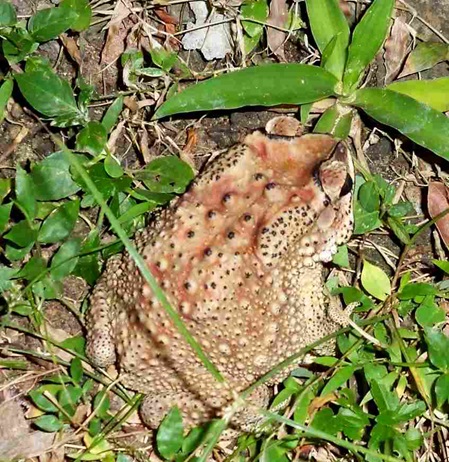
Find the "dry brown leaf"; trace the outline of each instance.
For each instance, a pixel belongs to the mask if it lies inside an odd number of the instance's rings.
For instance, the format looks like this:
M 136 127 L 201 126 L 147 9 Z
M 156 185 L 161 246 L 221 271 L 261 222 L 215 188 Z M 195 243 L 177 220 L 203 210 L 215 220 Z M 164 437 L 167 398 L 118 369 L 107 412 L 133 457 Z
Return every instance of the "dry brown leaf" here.
M 145 164 L 147 164 L 151 161 L 152 157 L 152 156 L 149 149 L 149 140 L 148 133 L 145 127 L 142 127 L 142 130 L 140 135 L 139 144 L 140 150 Z
M 22 408 L 17 400 L 7 396 L 5 401 L 0 404 L 0 458 L 3 460 L 13 460 L 25 458 L 37 457 L 45 452 L 52 446 L 55 437 L 55 433 L 47 433 L 39 431 L 30 431 L 29 424 L 25 419 Z
M 162 20 L 165 24 L 168 24 L 177 25 L 179 22 L 176 18 L 169 14 L 165 9 L 157 8 L 153 10 L 157 17 Z
M 125 26 L 124 21 L 131 13 L 131 9 L 126 4 L 125 0 L 118 0 L 115 6 L 113 14 L 106 27 L 108 31 L 104 47 L 101 56 L 101 63 L 104 63 L 108 64 L 116 60 L 123 52 L 125 48 L 125 40 L 128 34 L 129 29 L 134 25 L 129 21 Z
M 272 0 L 270 7 L 269 16 L 266 22 L 270 25 L 283 28 L 287 22 L 288 16 L 288 9 L 286 0 Z M 269 48 L 280 60 L 285 61 L 284 47 L 284 43 L 287 35 L 286 32 L 271 27 L 267 27 L 267 43 Z
M 82 65 L 82 61 L 80 51 L 78 45 L 76 41 L 73 37 L 70 37 L 63 33 L 63 34 L 59 35 L 62 42 L 68 53 L 72 59 L 74 61 L 80 66 Z
M 126 122 L 126 120 L 121 120 L 118 124 L 113 130 L 110 135 L 108 141 L 107 145 L 109 150 L 112 154 L 114 154 L 116 150 L 116 145 L 117 141 L 121 135 Z
M 190 155 L 194 150 L 198 142 L 198 137 L 197 130 L 191 127 L 187 129 L 187 138 L 186 143 L 183 149 L 183 153 L 187 155 Z
M 449 188 L 443 183 L 434 181 L 429 183 L 428 191 L 427 204 L 429 213 L 432 219 L 449 208 Z M 435 223 L 441 238 L 449 250 L 449 213 Z
M 396 17 L 394 21 L 390 34 L 385 43 L 385 51 L 384 55 L 386 70 L 385 84 L 388 84 L 396 78 L 401 68 L 406 57 L 411 39 L 411 35 L 406 23 L 401 17 Z

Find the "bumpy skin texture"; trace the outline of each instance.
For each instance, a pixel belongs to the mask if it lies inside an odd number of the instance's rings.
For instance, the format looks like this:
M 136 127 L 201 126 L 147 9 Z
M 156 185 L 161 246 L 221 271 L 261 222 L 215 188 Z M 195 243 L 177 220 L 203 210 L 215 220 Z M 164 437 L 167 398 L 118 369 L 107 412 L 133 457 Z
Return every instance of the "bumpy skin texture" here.
M 301 348 L 338 329 L 341 319 L 338 301 L 330 299 L 323 285 L 322 262 L 330 260 L 338 245 L 348 240 L 352 230 L 352 164 L 344 145 L 326 135 L 307 135 L 300 137 L 268 136 L 256 131 L 239 144 L 213 160 L 197 178 L 188 191 L 159 213 L 148 227 L 137 235 L 135 241 L 149 268 L 192 333 L 235 391 L 242 391 L 278 363 Z M 145 422 L 155 429 L 171 406 L 178 404 L 188 425 L 197 424 L 220 414 L 232 400 L 231 389 L 217 383 L 201 364 L 170 321 L 127 253 L 108 261 L 107 267 L 92 295 L 88 323 L 88 355 L 99 367 L 118 362 L 125 386 L 148 394 L 141 410 Z M 250 429 L 256 417 L 247 408 L 234 417 L 233 424 L 242 429 Z M 269 399 L 268 387 L 262 386 L 249 399 L 255 404 L 266 406 Z M 270 381 L 270 385 L 284 379 L 290 370 L 286 370 Z

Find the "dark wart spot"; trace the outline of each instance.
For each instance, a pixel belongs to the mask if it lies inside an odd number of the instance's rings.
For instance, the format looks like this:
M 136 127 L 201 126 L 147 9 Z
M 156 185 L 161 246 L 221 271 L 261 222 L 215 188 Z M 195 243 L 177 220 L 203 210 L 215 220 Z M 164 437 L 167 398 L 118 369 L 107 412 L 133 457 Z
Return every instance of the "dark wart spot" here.
M 191 288 L 191 283 L 187 281 L 187 282 L 184 283 L 184 287 L 187 291 L 188 290 Z
M 256 173 L 254 176 L 255 179 L 259 181 L 263 179 L 264 177 L 265 176 L 261 173 Z
M 275 188 L 276 186 L 276 184 L 272 182 L 268 183 L 265 187 L 267 190 L 271 190 Z
M 188 239 L 189 238 L 193 238 L 195 234 L 194 231 L 190 230 L 187 234 Z
M 223 198 L 223 202 L 225 202 L 225 203 L 230 201 L 231 197 L 231 194 L 228 193 L 224 195 Z
M 229 235 L 227 235 L 229 239 L 233 239 L 235 237 L 235 233 L 232 231 L 227 234 Z
M 209 211 L 207 215 L 209 219 L 210 218 L 214 218 L 216 216 L 216 212 L 212 210 L 210 211 Z
M 244 220 L 248 222 L 249 221 L 250 221 L 252 217 L 251 216 L 250 214 L 245 214 L 244 216 Z
M 207 257 L 208 256 L 212 255 L 212 250 L 210 248 L 206 248 L 204 251 L 204 253 Z

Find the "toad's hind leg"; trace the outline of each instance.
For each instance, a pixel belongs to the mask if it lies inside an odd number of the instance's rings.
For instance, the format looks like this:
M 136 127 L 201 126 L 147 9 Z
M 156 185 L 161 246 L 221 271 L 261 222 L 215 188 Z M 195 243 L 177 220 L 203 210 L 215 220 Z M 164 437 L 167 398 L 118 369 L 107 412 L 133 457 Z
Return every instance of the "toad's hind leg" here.
M 89 358 L 96 366 L 105 367 L 115 363 L 116 359 L 115 339 L 116 310 L 114 307 L 115 304 L 111 295 L 113 293 L 110 289 L 106 275 L 111 273 L 117 266 L 117 260 L 110 260 L 107 266 L 107 270 L 100 279 L 95 288 L 90 300 L 91 306 L 87 315 L 87 340 L 86 353 Z

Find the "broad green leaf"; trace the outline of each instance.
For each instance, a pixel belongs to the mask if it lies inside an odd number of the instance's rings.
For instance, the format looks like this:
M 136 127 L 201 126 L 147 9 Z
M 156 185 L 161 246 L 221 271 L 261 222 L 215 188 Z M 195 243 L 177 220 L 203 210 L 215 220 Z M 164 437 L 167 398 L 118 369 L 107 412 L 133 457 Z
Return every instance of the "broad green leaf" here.
M 336 372 L 326 384 L 324 388 L 323 388 L 321 392 L 321 396 L 324 396 L 334 391 L 338 388 L 342 386 L 354 373 L 357 368 L 356 366 L 344 366 Z
M 390 90 L 373 88 L 366 88 L 357 91 L 355 100 L 352 104 L 359 107 L 376 120 L 384 124 L 395 128 L 415 142 L 444 158 L 449 160 L 449 119 L 443 114 L 422 103 L 421 103 L 410 97 Z
M 440 376 L 437 380 L 435 384 L 435 393 L 438 407 L 441 408 L 445 403 L 449 401 L 449 372 Z
M 420 400 L 409 403 L 405 403 L 400 406 L 395 412 L 396 416 L 396 422 L 406 422 L 415 418 L 423 414 L 426 410 L 426 406 L 424 402 Z
M 420 305 L 417 309 L 415 314 L 416 320 L 421 327 L 428 326 L 432 326 L 445 320 L 446 314 L 444 310 L 432 302 L 428 302 Z
M 337 248 L 337 253 L 334 254 L 332 258 L 332 262 L 335 264 L 344 268 L 350 268 L 348 251 L 348 247 L 346 245 L 342 245 Z
M 388 208 L 388 213 L 391 217 L 400 218 L 401 218 L 405 216 L 409 213 L 413 213 L 413 206 L 410 202 L 406 201 L 402 201 L 393 205 Z
M 355 440 L 359 440 L 362 438 L 365 427 L 370 423 L 368 416 L 360 408 L 359 410 L 355 405 L 353 409 L 340 407 L 337 417 L 343 432 L 349 438 Z
M 37 389 L 30 391 L 29 395 L 31 399 L 38 408 L 46 412 L 57 412 L 57 407 L 44 395 L 44 391 L 45 392 L 53 396 L 56 402 L 56 397 L 58 393 L 62 388 L 62 385 L 58 384 L 48 384 L 39 386 Z
M 156 203 L 149 201 L 148 202 L 144 202 L 137 204 L 133 206 L 124 213 L 118 217 L 118 221 L 122 224 L 154 209 L 157 205 Z
M 327 432 L 327 434 L 336 435 L 340 428 L 340 419 L 337 419 L 333 412 L 330 408 L 323 408 L 316 413 L 313 419 L 311 426 L 315 429 Z
M 434 66 L 438 63 L 447 60 L 449 55 L 449 45 L 444 43 L 436 42 L 419 42 L 415 49 L 409 54 L 403 69 L 399 77 L 402 77 L 428 69 Z
M 96 415 L 97 415 L 102 418 L 107 418 L 108 416 L 108 411 L 110 407 L 110 400 L 107 392 L 103 389 L 95 395 L 93 406 L 96 411 Z
M 154 64 L 159 67 L 166 72 L 170 71 L 177 60 L 177 53 L 167 50 L 162 47 L 155 47 L 150 49 L 151 58 Z
M 384 301 L 391 292 L 391 287 L 389 278 L 384 271 L 365 260 L 363 266 L 361 277 L 361 281 L 362 285 L 367 292 L 371 295 L 380 300 Z
M 70 274 L 72 270 L 76 267 L 78 260 L 78 254 L 80 253 L 81 243 L 80 238 L 74 238 L 69 240 L 62 245 L 53 257 L 51 263 L 51 274 L 54 280 L 58 281 Z
M 5 255 L 8 260 L 12 262 L 18 261 L 23 259 L 29 252 L 33 248 L 35 240 L 34 237 L 37 236 L 37 230 L 33 230 L 33 238 L 29 244 L 24 247 L 22 247 L 16 244 L 7 243 L 5 247 Z M 29 241 L 31 239 L 28 237 Z
M 63 204 L 50 214 L 43 223 L 39 232 L 38 239 L 40 243 L 54 243 L 63 240 L 70 234 L 74 227 L 78 216 L 79 208 L 80 204 L 79 200 L 72 200 L 74 201 L 69 201 Z
M 30 174 L 34 184 L 34 193 L 37 199 L 41 201 L 50 201 L 62 199 L 76 193 L 80 188 L 73 180 L 70 171 L 70 163 L 63 152 L 55 152 L 34 166 Z
M 12 207 L 13 203 L 11 202 L 6 204 L 0 205 L 0 235 L 3 233 L 9 220 L 10 214 Z
M 252 19 L 258 21 L 259 23 L 249 21 L 242 20 L 242 26 L 244 30 L 251 38 L 256 37 L 260 38 L 262 34 L 263 30 L 263 24 L 258 24 L 266 21 L 268 16 L 268 6 L 266 0 L 257 0 L 253 1 L 249 0 L 244 2 L 241 7 L 240 12 L 243 18 Z
M 427 105 L 438 111 L 443 112 L 449 111 L 449 77 L 444 77 L 431 80 L 411 80 L 392 83 L 385 88 L 407 95 L 422 103 Z
M 85 279 L 89 285 L 93 285 L 100 275 L 100 267 L 98 259 L 98 252 L 94 252 L 81 257 L 80 257 L 77 265 L 73 271 L 73 274 L 81 277 Z M 81 249 L 81 252 L 88 252 L 99 247 L 100 243 L 99 237 L 97 228 L 90 232 Z
M 88 28 L 90 24 L 92 15 L 92 11 L 90 6 L 88 0 L 63 0 L 59 5 L 60 9 L 68 10 L 72 14 L 74 13 L 76 16 L 71 25 L 69 29 L 79 32 Z
M 23 208 L 29 219 L 33 219 L 35 217 L 36 209 L 36 205 L 35 192 L 33 182 L 31 176 L 27 173 L 19 166 L 17 166 L 16 171 L 15 187 L 16 197 L 17 201 Z
M 448 353 L 449 349 L 449 337 L 446 336 L 445 333 L 438 329 L 425 327 L 424 329 L 425 333 L 425 339 L 428 346 L 428 351 L 430 360 L 433 365 L 439 369 L 446 373 L 449 372 L 449 357 Z
M 358 193 L 358 198 L 363 209 L 369 212 L 379 211 L 380 207 L 380 199 L 378 191 L 377 186 L 374 181 L 367 181 L 360 186 Z
M 107 133 L 111 132 L 116 124 L 121 113 L 123 108 L 123 100 L 124 100 L 123 96 L 120 96 L 114 100 L 107 110 L 101 122 Z
M 378 228 L 382 225 L 379 215 L 379 211 L 368 212 L 363 208 L 359 202 L 356 202 L 354 208 L 354 218 L 355 224 L 353 233 L 357 235 L 367 233 Z
M 356 87 L 360 80 L 364 71 L 374 58 L 380 49 L 387 35 L 390 24 L 390 20 L 395 2 L 394 0 L 374 0 L 357 25 L 352 35 L 352 39 L 348 51 L 348 58 L 345 69 L 343 79 L 345 92 L 349 92 Z
M 18 268 L 10 268 L 0 264 L 0 293 L 4 291 L 9 289 L 12 285 L 12 280 L 16 275 L 18 271 Z
M 79 111 L 71 88 L 68 82 L 57 75 L 50 69 L 43 71 L 37 71 L 15 74 L 14 77 L 17 82 L 21 92 L 29 104 L 35 109 L 47 117 L 64 116 L 68 115 L 73 116 L 79 115 Z
M 43 415 L 33 420 L 33 424 L 37 426 L 40 429 L 47 432 L 55 432 L 59 430 L 63 427 L 63 423 L 59 420 L 57 416 L 51 414 L 47 415 Z
M 105 149 L 107 141 L 107 132 L 104 126 L 100 122 L 94 121 L 90 121 L 78 134 L 76 140 L 76 150 L 78 151 L 87 152 L 95 156 L 101 153 Z
M 404 286 L 398 295 L 398 298 L 404 300 L 412 299 L 418 296 L 436 295 L 438 292 L 437 288 L 434 285 L 426 283 L 409 283 Z
M 17 18 L 15 9 L 9 0 L 0 0 L 0 27 L 11 26 L 17 22 Z
M 29 54 L 35 51 L 39 45 L 25 29 L 17 27 L 3 33 L 5 39 L 2 43 L 3 54 L 10 64 L 16 64 L 24 59 Z
M 409 244 L 410 240 L 410 237 L 408 232 L 405 226 L 402 221 L 393 217 L 388 216 L 387 219 L 387 223 L 390 228 L 396 236 L 401 242 L 405 244 Z
M 177 451 L 181 448 L 183 440 L 183 428 L 181 412 L 178 407 L 173 407 L 160 424 L 156 436 L 156 440 L 158 452 L 166 459 L 171 459 Z
M 334 94 L 334 88 L 337 82 L 334 76 L 322 68 L 301 64 L 268 64 L 260 66 L 251 67 L 213 78 L 190 87 L 166 101 L 155 113 L 154 119 L 165 117 L 173 114 L 197 111 L 206 111 L 220 109 L 232 109 L 247 106 L 272 106 L 282 104 L 301 104 L 313 102 L 327 97 Z
M 41 274 L 45 270 L 47 266 L 46 264 L 46 260 L 41 257 L 33 256 L 25 265 L 18 274 L 17 277 L 25 279 L 31 281 Z
M 449 274 L 449 261 L 443 260 L 432 260 L 433 263 L 439 268 L 447 274 Z
M 67 8 L 52 7 L 37 11 L 30 19 L 28 23 L 28 30 L 34 39 L 39 42 L 45 42 L 54 39 L 71 27 L 77 17 L 76 13 L 72 10 Z
M 105 159 L 104 162 L 104 168 L 107 174 L 113 178 L 120 178 L 124 173 L 124 172 L 119 162 L 110 154 L 108 154 Z
M 12 94 L 13 88 L 13 80 L 9 78 L 3 82 L 3 83 L 0 88 L 0 122 L 2 122 L 6 114 L 6 108 L 8 101 Z M 0 9 L 1 7 L 1 2 L 0 4 Z
M 4 237 L 12 242 L 18 246 L 22 248 L 26 248 L 34 243 L 37 237 L 37 231 L 33 226 L 32 228 L 27 220 L 22 220 L 15 224 L 4 236 Z
M 399 404 L 399 399 L 395 391 L 390 391 L 388 387 L 382 383 L 374 380 L 370 383 L 371 387 L 371 391 L 374 401 L 375 401 L 380 413 L 388 411 L 396 412 L 398 408 Z
M 341 10 L 337 0 L 305 0 L 312 34 L 322 55 L 332 40 L 336 41 L 332 46 L 332 51 L 326 59 L 325 68 L 334 75 L 337 79 L 341 80 L 346 62 L 350 31 L 347 20 Z
M 149 190 L 153 192 L 164 193 L 183 193 L 190 182 L 193 178 L 194 174 L 190 166 L 181 160 L 176 156 L 164 156 L 151 161 L 142 171 L 136 173 L 136 177 L 142 180 Z
M 11 179 L 7 178 L 0 178 L 0 203 L 2 203 L 4 199 L 9 193 L 11 190 Z
M 337 119 L 339 114 L 338 113 L 337 105 L 333 103 L 333 105 L 326 109 L 324 113 L 320 117 L 313 130 L 313 132 L 318 133 L 331 134 L 336 124 Z

